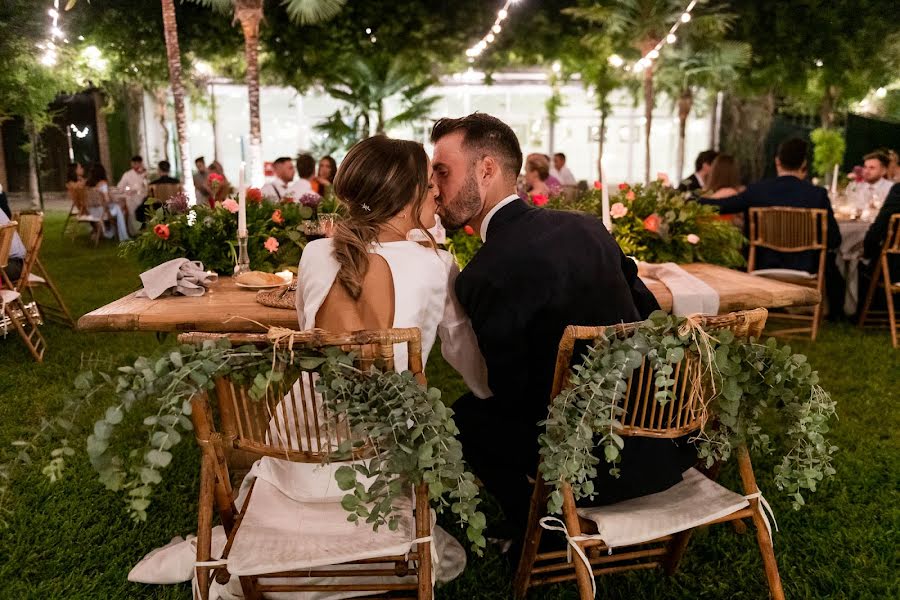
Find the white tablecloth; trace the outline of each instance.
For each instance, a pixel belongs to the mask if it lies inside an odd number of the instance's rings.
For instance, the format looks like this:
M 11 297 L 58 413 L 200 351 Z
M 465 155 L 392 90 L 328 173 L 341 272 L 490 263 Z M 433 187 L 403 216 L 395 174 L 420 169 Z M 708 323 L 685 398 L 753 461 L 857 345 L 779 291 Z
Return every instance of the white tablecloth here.
M 837 266 L 846 283 L 846 290 L 844 310 L 847 315 L 855 314 L 859 301 L 858 278 L 859 264 L 862 259 L 864 238 L 872 221 L 856 220 L 839 220 L 838 224 L 842 237 L 842 241 L 836 259 Z

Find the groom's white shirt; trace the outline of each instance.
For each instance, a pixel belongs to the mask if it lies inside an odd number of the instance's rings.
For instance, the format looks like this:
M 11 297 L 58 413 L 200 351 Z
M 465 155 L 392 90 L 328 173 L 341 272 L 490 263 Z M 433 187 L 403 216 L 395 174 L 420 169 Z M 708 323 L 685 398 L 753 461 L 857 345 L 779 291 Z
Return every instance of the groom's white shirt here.
M 489 211 L 483 220 L 480 229 L 480 237 L 484 243 L 486 240 L 486 235 L 490 221 L 494 215 L 496 213 L 502 208 L 515 200 L 519 199 L 518 194 L 512 194 L 499 202 Z

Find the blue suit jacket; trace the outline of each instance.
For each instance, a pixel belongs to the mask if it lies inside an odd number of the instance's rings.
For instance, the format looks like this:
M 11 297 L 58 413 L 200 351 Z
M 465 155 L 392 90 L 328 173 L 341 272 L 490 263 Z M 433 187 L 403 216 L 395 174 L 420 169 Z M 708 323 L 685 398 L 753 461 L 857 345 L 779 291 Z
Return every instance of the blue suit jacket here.
M 827 225 L 827 245 L 829 250 L 836 250 L 841 244 L 841 235 L 826 190 L 793 176 L 787 175 L 750 185 L 744 192 L 732 197 L 716 200 L 702 198 L 701 203 L 718 206 L 722 214 L 745 212 L 754 207 L 787 207 L 824 209 L 828 210 Z M 780 268 L 804 270 L 814 274 L 818 269 L 818 257 L 816 251 L 797 253 L 781 253 L 760 247 L 757 251 L 756 269 Z

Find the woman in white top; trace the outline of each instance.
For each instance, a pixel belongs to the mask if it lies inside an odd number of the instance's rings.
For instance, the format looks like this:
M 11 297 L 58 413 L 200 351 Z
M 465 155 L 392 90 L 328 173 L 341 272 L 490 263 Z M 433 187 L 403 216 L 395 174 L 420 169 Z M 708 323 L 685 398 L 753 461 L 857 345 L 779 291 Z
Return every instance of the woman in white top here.
M 109 198 L 109 188 L 106 171 L 102 164 L 96 162 L 91 168 L 90 174 L 85 185 L 88 190 L 94 190 L 96 194 L 88 194 L 87 201 L 87 209 L 89 213 L 104 220 L 104 237 L 108 239 L 116 235 L 120 241 L 126 241 L 130 239 L 128 232 L 125 214 L 120 205 Z M 96 198 L 95 202 L 90 201 L 92 195 Z M 115 223 L 114 229 L 111 220 Z

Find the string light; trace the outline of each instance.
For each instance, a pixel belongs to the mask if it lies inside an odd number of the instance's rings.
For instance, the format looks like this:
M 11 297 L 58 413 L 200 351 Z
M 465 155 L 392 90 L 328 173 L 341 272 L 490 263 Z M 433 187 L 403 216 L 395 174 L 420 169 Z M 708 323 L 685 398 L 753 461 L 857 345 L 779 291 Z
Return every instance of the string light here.
M 698 0 L 691 0 L 680 16 L 671 27 L 667 35 L 661 40 L 639 60 L 632 65 L 625 65 L 624 59 L 616 54 L 609 56 L 608 63 L 615 68 L 625 67 L 624 70 L 636 73 L 640 73 L 652 66 L 654 60 L 658 59 L 664 46 L 674 44 L 677 40 L 676 32 L 680 26 L 691 21 L 692 17 L 691 12 L 697 4 Z
M 48 10 L 48 14 L 50 18 L 51 24 L 49 32 L 49 38 L 46 42 L 37 44 L 37 48 L 44 50 L 39 62 L 48 67 L 55 66 L 58 58 L 57 53 L 57 45 L 55 40 L 61 39 L 63 43 L 68 43 L 68 40 L 64 38 L 64 33 L 59 26 L 60 9 L 59 0 L 53 0 L 53 7 Z
M 502 30 L 501 23 L 508 17 L 510 7 L 520 0 L 505 0 L 505 4 L 498 12 L 494 23 L 487 33 L 483 36 L 481 40 L 466 51 L 466 54 L 469 58 L 469 62 L 474 62 L 475 58 L 482 54 L 489 44 L 493 43 L 498 35 Z

